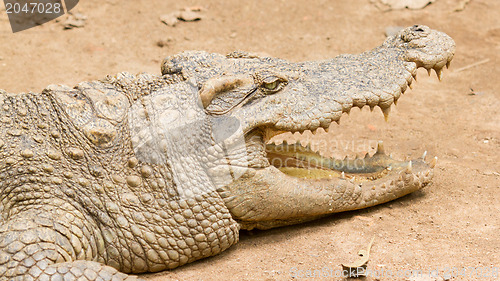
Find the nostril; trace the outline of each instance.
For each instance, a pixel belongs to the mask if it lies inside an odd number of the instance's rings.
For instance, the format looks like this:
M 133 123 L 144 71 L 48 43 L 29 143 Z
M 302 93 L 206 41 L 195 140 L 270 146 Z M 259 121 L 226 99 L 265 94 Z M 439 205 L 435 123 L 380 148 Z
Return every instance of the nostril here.
M 413 31 L 418 32 L 424 32 L 424 30 L 421 26 L 417 25 L 415 25 L 412 27 Z

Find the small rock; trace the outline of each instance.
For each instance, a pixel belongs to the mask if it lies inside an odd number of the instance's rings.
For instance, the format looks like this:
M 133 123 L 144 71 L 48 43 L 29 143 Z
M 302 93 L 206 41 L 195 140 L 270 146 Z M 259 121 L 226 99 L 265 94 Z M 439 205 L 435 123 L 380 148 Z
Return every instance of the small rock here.
M 64 29 L 68 29 L 79 28 L 84 27 L 87 19 L 87 16 L 80 13 L 76 13 L 74 14 L 70 14 L 68 17 L 62 24 L 64 28 Z
M 199 13 L 203 10 L 199 7 L 186 7 L 186 8 L 167 14 L 160 16 L 160 20 L 167 25 L 171 26 L 175 26 L 180 20 L 188 22 L 201 20 L 203 16 Z
M 162 48 L 165 47 L 169 47 L 173 41 L 173 39 L 172 38 L 168 38 L 166 39 L 161 39 L 156 42 L 156 44 L 157 46 Z
M 198 12 L 190 10 L 184 10 L 186 11 L 181 11 L 179 16 L 177 17 L 181 20 L 186 21 L 196 21 L 201 20 L 202 17 L 201 16 Z
M 170 14 L 162 15 L 160 18 L 161 21 L 165 24 L 171 26 L 175 26 L 179 21 L 176 14 L 172 13 Z
M 458 4 L 453 11 L 455 12 L 459 12 L 464 10 L 466 6 L 470 1 L 471 0 L 461 0 Z

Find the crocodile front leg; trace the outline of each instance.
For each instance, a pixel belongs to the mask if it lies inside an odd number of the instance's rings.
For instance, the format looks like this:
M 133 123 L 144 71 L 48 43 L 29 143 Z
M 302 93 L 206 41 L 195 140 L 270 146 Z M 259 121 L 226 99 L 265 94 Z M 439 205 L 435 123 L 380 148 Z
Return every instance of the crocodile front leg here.
M 52 208 L 45 207 L 32 210 L 23 211 L 9 217 L 7 221 L 0 226 L 0 280 L 87 280 L 91 281 L 98 280 L 138 280 L 137 277 L 118 272 L 115 268 L 102 263 L 106 258 L 103 240 L 95 226 L 72 208 L 68 203 Z

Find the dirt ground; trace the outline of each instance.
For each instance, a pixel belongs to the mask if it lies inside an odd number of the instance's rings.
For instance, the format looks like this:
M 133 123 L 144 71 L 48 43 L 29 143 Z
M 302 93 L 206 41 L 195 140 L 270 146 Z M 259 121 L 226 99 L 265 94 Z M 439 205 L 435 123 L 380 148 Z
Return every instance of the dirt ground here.
M 0 13 L 0 87 L 10 92 L 40 91 L 49 84 L 73 85 L 81 81 L 98 79 L 121 71 L 159 73 L 161 60 L 166 56 L 192 49 L 223 53 L 238 50 L 264 53 L 293 61 L 324 59 L 344 53 L 359 53 L 381 44 L 385 38 L 384 31 L 389 27 L 423 24 L 447 33 L 457 42 L 457 52 L 449 70 L 445 71 L 442 82 L 420 69 L 414 89 L 404 95 L 393 110 L 387 124 L 378 108 L 372 115 L 368 110 L 353 110 L 349 117 L 344 116 L 339 126 L 331 126 L 330 132 L 314 136 L 313 141 L 326 141 L 344 154 L 374 152 L 373 146 L 355 150 L 359 142 L 373 144 L 384 139 L 385 146 L 396 158 L 417 157 L 427 150 L 429 156 L 439 157 L 433 184 L 423 190 L 392 202 L 364 210 L 334 215 L 315 222 L 265 231 L 241 232 L 240 242 L 220 255 L 199 261 L 174 270 L 143 276 L 149 280 L 263 280 L 318 279 L 339 280 L 340 264 L 356 260 L 357 251 L 365 247 L 375 237 L 368 269 L 379 272 L 362 280 L 406 280 L 412 270 L 427 273 L 438 269 L 440 278 L 455 280 L 495 280 L 500 274 L 500 78 L 500 0 L 470 0 L 462 11 L 454 10 L 463 0 L 439 0 L 421 10 L 382 11 L 366 0 L 337 1 L 281 0 L 255 1 L 203 1 L 143 0 L 137 1 L 99 0 L 82 0 L 75 9 L 88 17 L 84 27 L 64 31 L 60 22 L 53 21 L 19 33 L 12 34 L 4 9 Z M 181 22 L 174 27 L 164 25 L 158 18 L 182 7 L 202 6 L 203 20 L 195 22 Z

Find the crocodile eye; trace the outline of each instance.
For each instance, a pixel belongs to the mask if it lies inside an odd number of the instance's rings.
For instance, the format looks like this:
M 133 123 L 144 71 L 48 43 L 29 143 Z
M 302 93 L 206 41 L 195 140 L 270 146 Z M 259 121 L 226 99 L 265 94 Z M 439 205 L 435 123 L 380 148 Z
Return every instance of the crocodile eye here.
M 286 81 L 285 81 L 281 78 L 274 76 L 269 76 L 262 80 L 262 82 L 261 86 L 265 91 L 270 92 L 272 93 L 277 91 L 280 90 Z
M 279 82 L 278 81 L 274 81 L 269 83 L 264 83 L 264 87 L 268 90 L 276 90 L 278 88 L 279 84 Z

